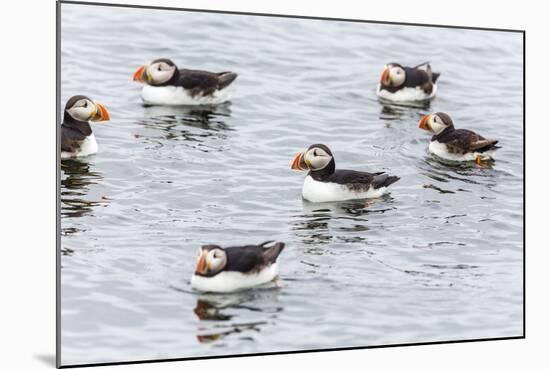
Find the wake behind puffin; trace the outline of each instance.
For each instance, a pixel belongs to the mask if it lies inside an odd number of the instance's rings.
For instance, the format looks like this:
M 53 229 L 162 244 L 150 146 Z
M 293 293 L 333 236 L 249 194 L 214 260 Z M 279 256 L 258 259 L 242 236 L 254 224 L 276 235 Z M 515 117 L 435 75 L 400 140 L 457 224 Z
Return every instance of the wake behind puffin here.
M 377 94 L 380 99 L 399 103 L 428 101 L 435 97 L 437 89 L 437 81 L 440 75 L 439 73 L 432 72 L 431 65 L 427 62 L 413 67 L 406 67 L 396 63 L 390 63 L 386 65 L 380 79 L 377 89 Z
M 87 156 L 97 153 L 98 149 L 98 145 L 91 127 L 90 122 L 100 122 L 109 120 L 110 118 L 108 111 L 103 105 L 93 101 L 89 98 L 83 95 L 77 95 L 72 97 L 67 101 L 64 112 L 64 116 L 61 128 L 61 159 Z
M 335 169 L 335 162 L 332 154 L 330 150 L 326 145 L 320 144 L 311 145 L 305 152 L 297 154 L 292 163 L 291 169 L 300 170 L 309 170 L 304 182 L 302 193 L 303 198 L 311 202 L 327 202 L 380 197 L 386 193 L 389 186 L 399 180 L 400 178 L 396 176 L 391 176 L 382 172 L 370 173 L 351 170 L 339 170 Z
M 254 287 L 274 280 L 278 274 L 277 258 L 284 248 L 284 243 L 278 242 L 269 247 L 265 246 L 274 241 L 268 241 L 258 245 L 252 245 L 223 248 L 217 245 L 209 245 L 203 246 L 199 249 L 197 266 L 191 280 L 191 285 L 194 289 L 206 292 L 231 292 Z
M 451 118 L 448 114 L 441 112 L 426 115 L 420 121 L 419 128 L 432 132 L 433 134 L 429 147 L 430 152 L 443 159 L 454 161 L 474 161 L 479 165 L 481 161 L 493 159 L 496 150 L 501 147 L 497 146 L 498 140 L 486 139 L 477 133 L 464 129 L 455 129 L 454 124 Z
M 141 96 L 145 104 L 152 105 L 212 105 L 224 103 L 230 99 L 230 93 L 227 87 L 237 78 L 237 74 L 232 72 L 224 72 L 216 73 L 200 70 L 180 69 L 169 59 L 162 58 L 154 60 L 150 65 L 144 65 L 137 69 L 132 79 L 137 82 L 144 83 Z

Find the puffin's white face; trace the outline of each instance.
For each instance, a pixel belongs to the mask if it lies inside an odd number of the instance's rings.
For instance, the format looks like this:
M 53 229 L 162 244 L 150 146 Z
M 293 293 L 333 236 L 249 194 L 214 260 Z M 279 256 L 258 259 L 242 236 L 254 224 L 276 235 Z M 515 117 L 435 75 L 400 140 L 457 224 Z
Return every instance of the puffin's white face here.
M 317 147 L 313 147 L 313 148 L 307 151 L 304 156 L 304 160 L 309 166 L 313 170 L 319 170 L 324 168 L 328 165 L 332 158 L 333 157 L 321 148 Z
M 166 59 L 159 59 L 152 62 L 151 65 L 143 65 L 137 69 L 133 76 L 133 80 L 142 83 L 146 83 L 153 86 L 162 84 L 170 80 L 173 76 L 177 69 L 177 67 L 170 60 Z
M 227 262 L 227 257 L 225 251 L 219 248 L 213 248 L 209 249 L 201 247 L 198 253 L 198 258 L 197 267 L 195 271 L 195 274 L 206 276 L 214 275 L 224 268 Z
M 447 128 L 448 128 L 449 124 L 442 119 L 438 114 L 429 114 L 422 118 L 419 124 L 419 128 L 430 131 L 437 135 Z
M 323 169 L 329 164 L 333 157 L 321 147 L 314 146 L 306 151 L 298 154 L 294 159 L 291 168 L 299 170 L 310 170 L 314 171 Z
M 66 109 L 67 113 L 76 120 L 85 122 L 92 121 L 102 121 L 109 120 L 109 115 L 107 111 L 101 104 L 92 102 L 92 101 L 86 98 L 81 98 L 83 99 L 78 100 L 68 109 Z
M 161 84 L 166 82 L 171 79 L 175 72 L 176 68 L 174 65 L 170 65 L 163 61 L 159 61 L 161 62 L 156 62 L 147 67 L 147 73 L 149 80 L 148 82 L 152 84 Z
M 397 87 L 401 85 L 405 82 L 405 78 L 406 78 L 404 69 L 399 66 L 388 64 L 385 68 L 382 74 L 380 82 L 385 86 L 390 87 Z

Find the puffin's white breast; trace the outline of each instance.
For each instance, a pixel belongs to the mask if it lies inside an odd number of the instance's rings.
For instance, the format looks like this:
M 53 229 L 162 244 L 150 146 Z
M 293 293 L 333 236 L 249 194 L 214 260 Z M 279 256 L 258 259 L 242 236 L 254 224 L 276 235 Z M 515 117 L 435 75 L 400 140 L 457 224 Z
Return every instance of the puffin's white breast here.
M 495 150 L 493 150 L 481 153 L 477 152 L 472 152 L 464 154 L 458 154 L 450 153 L 447 148 L 446 144 L 436 141 L 431 141 L 429 145 L 429 151 L 434 154 L 443 159 L 453 161 L 475 161 L 478 156 L 482 160 L 488 160 L 494 158 Z
M 419 87 L 411 88 L 413 87 L 406 87 L 399 90 L 393 93 L 381 88 L 381 84 L 379 82 L 377 89 L 377 94 L 380 98 L 396 102 L 419 101 L 423 101 L 432 99 L 435 95 L 437 90 L 437 86 L 438 85 L 434 84 L 431 94 L 427 94 Z
M 216 90 L 212 95 L 208 96 L 197 95 L 193 97 L 183 87 L 171 86 L 165 86 L 157 87 L 148 85 L 144 85 L 142 92 L 142 99 L 146 104 L 157 105 L 211 105 L 220 104 L 229 100 L 231 96 L 230 94 L 229 87 L 221 90 Z
M 278 274 L 278 267 L 276 262 L 256 273 L 247 274 L 235 271 L 224 271 L 212 277 L 206 277 L 193 274 L 191 281 L 192 288 L 206 292 L 217 292 L 221 293 L 234 291 L 254 287 L 272 281 Z
M 80 148 L 75 152 L 61 152 L 61 158 L 64 159 L 74 157 L 82 157 L 94 154 L 98 152 L 98 145 L 94 134 L 93 132 L 85 138 L 82 142 Z
M 307 175 L 304 181 L 302 192 L 303 199 L 313 202 L 321 202 L 342 201 L 354 199 L 373 198 L 381 197 L 383 195 L 387 192 L 387 187 L 382 187 L 374 190 L 371 185 L 367 191 L 354 191 L 347 188 L 347 186 L 340 184 L 328 182 L 321 182 L 314 179 L 309 175 Z

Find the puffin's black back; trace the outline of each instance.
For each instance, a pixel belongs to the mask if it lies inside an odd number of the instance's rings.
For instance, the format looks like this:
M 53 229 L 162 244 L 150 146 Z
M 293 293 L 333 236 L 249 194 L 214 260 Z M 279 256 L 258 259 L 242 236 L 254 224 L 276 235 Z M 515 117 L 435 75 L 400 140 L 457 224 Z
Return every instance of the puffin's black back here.
M 351 190 L 362 191 L 368 190 L 371 185 L 375 189 L 388 186 L 400 179 L 398 176 L 390 176 L 381 172 L 372 173 L 352 170 L 336 170 L 334 157 L 330 149 L 325 144 L 313 144 L 307 149 L 309 150 L 315 147 L 321 148 L 331 156 L 330 162 L 323 168 L 319 170 L 310 170 L 308 174 L 316 181 L 333 183 L 345 185 Z
M 404 67 L 406 78 L 403 87 L 413 87 L 420 86 L 430 81 L 429 75 L 425 70 L 416 68 Z
M 474 132 L 466 129 L 454 129 L 454 127 L 449 127 L 441 133 L 432 137 L 432 141 L 437 141 L 446 144 L 449 151 L 453 153 L 462 154 L 475 151 L 478 152 L 484 152 L 501 148 L 495 144 L 497 144 L 499 140 L 489 140 Z
M 213 94 L 217 90 L 221 90 L 227 87 L 236 79 L 238 75 L 232 72 L 225 72 L 215 73 L 201 70 L 181 69 L 176 69 L 174 74 L 168 81 L 154 86 L 169 86 L 167 85 L 173 86 L 182 87 L 190 92 L 192 96 L 200 94 L 203 96 L 208 96 Z
M 227 259 L 227 263 L 223 270 L 226 271 L 236 271 L 246 273 L 258 270 L 271 264 L 275 263 L 284 246 L 283 242 L 278 242 L 269 248 L 263 247 L 263 245 L 252 245 L 236 247 L 231 247 L 225 248 Z

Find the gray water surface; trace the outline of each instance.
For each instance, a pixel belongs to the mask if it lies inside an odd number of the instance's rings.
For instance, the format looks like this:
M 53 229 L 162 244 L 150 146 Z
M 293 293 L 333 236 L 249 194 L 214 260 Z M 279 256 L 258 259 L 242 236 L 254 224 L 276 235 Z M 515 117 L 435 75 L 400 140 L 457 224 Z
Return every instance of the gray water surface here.
M 100 153 L 87 158 L 61 162 L 62 286 L 61 356 L 63 365 L 115 361 L 141 360 L 512 336 L 522 335 L 523 227 L 522 34 L 515 33 L 132 9 L 62 4 L 62 105 L 73 94 L 85 94 L 107 106 L 112 121 L 94 126 Z M 199 245 L 213 242 L 225 246 L 258 243 L 272 239 L 287 243 L 280 257 L 280 278 L 272 285 L 235 294 L 219 295 L 195 293 L 189 286 Z M 144 107 L 140 100 L 141 86 L 131 81 L 134 69 L 159 57 L 169 57 L 181 67 L 238 72 L 231 103 L 213 108 Z M 304 174 L 289 170 L 294 154 L 319 141 L 332 148 L 338 168 L 373 171 L 385 170 L 402 178 L 383 199 L 314 205 L 300 199 Z M 501 143 L 496 162 L 487 168 L 470 165 L 451 166 L 434 159 L 426 150 L 431 137 L 417 127 L 420 117 L 431 111 L 449 112 L 458 127 L 472 129 Z M 375 88 L 384 64 L 393 60 L 412 66 L 428 60 L 441 75 L 438 96 L 428 107 L 383 106 L 376 98 Z

